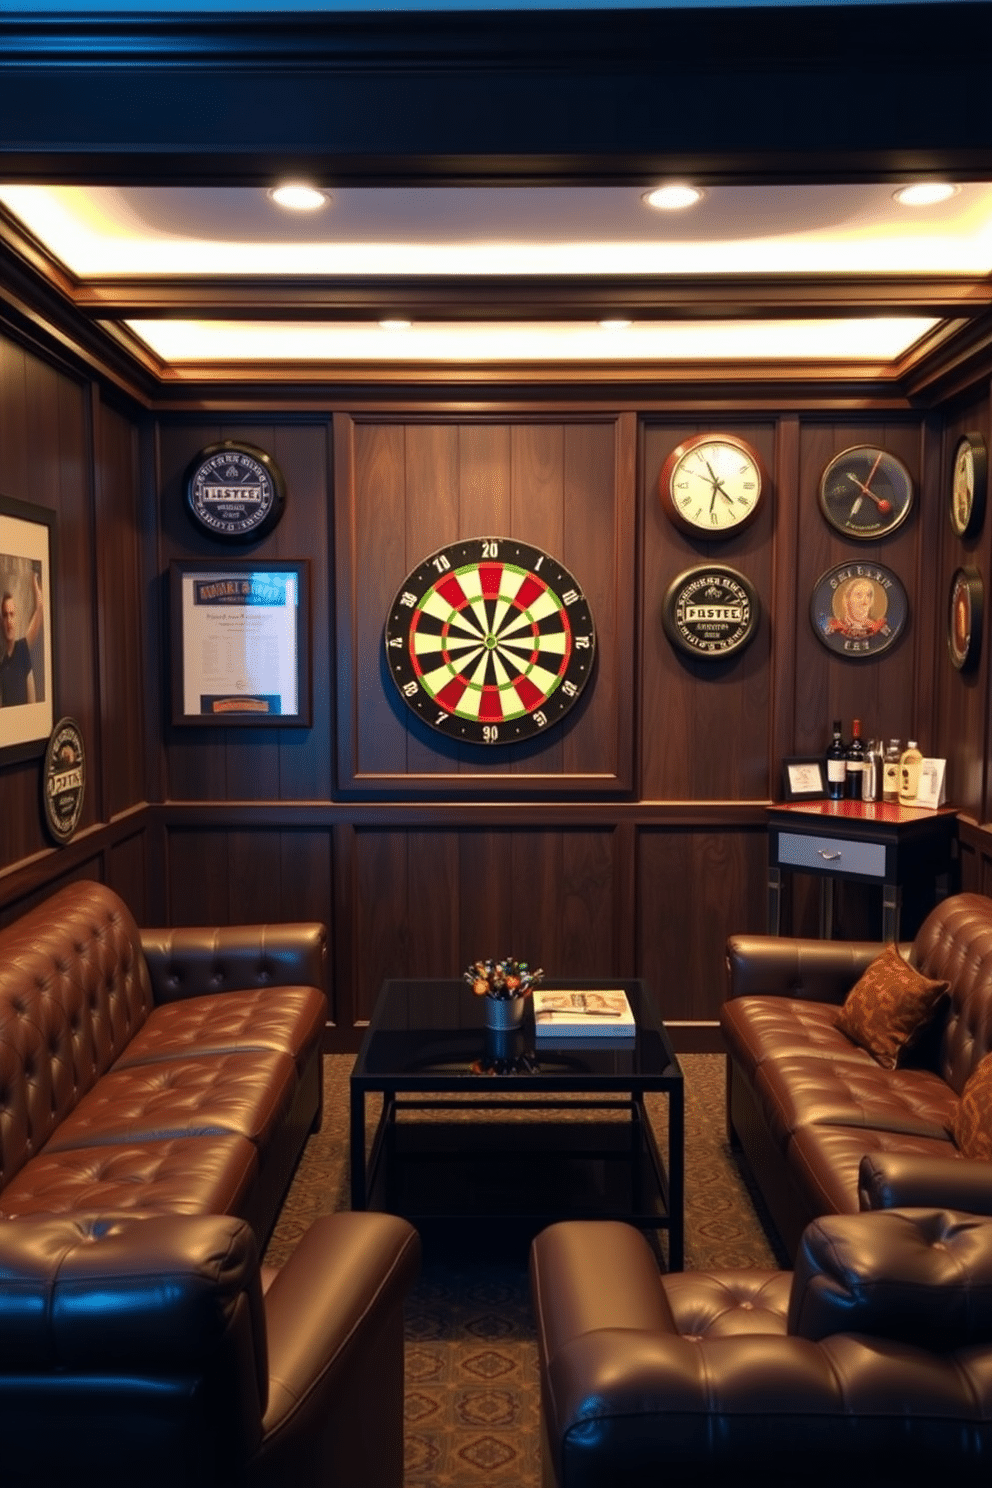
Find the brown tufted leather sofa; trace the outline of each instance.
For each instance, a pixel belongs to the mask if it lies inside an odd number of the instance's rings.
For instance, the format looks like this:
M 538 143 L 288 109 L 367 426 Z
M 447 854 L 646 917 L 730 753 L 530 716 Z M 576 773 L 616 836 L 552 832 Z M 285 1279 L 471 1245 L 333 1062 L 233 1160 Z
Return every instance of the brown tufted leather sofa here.
M 262 1273 L 258 1259 L 303 1146 L 321 1115 L 321 1040 L 326 1021 L 326 931 L 321 924 L 139 930 L 122 900 L 101 884 L 81 881 L 66 888 L 0 933 L 0 1472 L 10 1488 L 61 1481 L 103 1488 L 280 1488 L 311 1481 L 343 1488 L 401 1488 L 403 1458 L 403 1298 L 419 1264 L 419 1237 L 406 1222 L 385 1214 L 334 1214 L 315 1221 L 278 1274 Z
M 643 1488 L 644 1484 L 728 1488 L 799 1482 L 806 1488 L 934 1482 L 986 1483 L 992 1443 L 992 1220 L 936 1209 L 825 1216 L 806 1228 L 793 1272 L 748 1270 L 662 1275 L 642 1234 L 623 1224 L 578 1221 L 554 1225 L 536 1238 L 531 1251 L 531 1285 L 537 1321 L 542 1401 L 544 1488 Z
M 139 931 L 125 903 L 105 885 L 87 881 L 72 884 L 0 932 L 0 1218 L 88 1211 L 232 1214 L 249 1221 L 261 1243 L 268 1236 L 306 1138 L 321 1116 L 322 1036 L 326 1021 L 326 930 L 318 924 Z
M 728 996 L 720 1014 L 727 1051 L 728 1122 L 732 1141 L 739 1143 L 789 1255 L 794 1253 L 807 1223 L 815 1216 L 900 1205 L 940 1205 L 992 1215 L 992 1164 L 962 1158 L 950 1133 L 961 1089 L 980 1060 L 992 1049 L 992 899 L 968 892 L 945 899 L 931 912 L 904 953 L 927 977 L 949 981 L 950 995 L 924 1039 L 895 1070 L 885 1069 L 835 1027 L 839 1005 L 881 948 L 875 944 L 738 935 L 727 946 Z

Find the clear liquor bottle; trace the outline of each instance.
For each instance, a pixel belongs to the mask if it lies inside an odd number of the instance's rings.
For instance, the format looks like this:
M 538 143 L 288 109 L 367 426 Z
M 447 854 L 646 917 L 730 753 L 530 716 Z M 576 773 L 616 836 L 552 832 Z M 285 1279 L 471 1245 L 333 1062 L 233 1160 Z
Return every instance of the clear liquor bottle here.
M 882 798 L 884 802 L 897 803 L 899 798 L 900 778 L 900 763 L 901 757 L 900 742 L 899 738 L 892 738 L 885 751 L 883 767 Z

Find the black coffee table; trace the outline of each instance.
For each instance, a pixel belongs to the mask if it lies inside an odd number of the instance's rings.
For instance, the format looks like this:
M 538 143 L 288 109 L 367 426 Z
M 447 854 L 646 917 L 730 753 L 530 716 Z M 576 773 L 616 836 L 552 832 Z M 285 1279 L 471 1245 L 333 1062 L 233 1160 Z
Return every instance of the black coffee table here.
M 536 1040 L 529 1003 L 522 1029 L 509 1034 L 490 1034 L 484 1027 L 484 1005 L 461 980 L 390 980 L 383 985 L 351 1076 L 351 1208 L 376 1208 L 403 1214 L 418 1226 L 447 1225 L 479 1217 L 525 1224 L 532 1232 L 560 1218 L 620 1218 L 646 1229 L 667 1231 L 669 1269 L 683 1266 L 684 1106 L 683 1075 L 651 993 L 640 980 L 546 980 L 548 989 L 623 987 L 638 1023 L 635 1039 Z M 668 1152 L 663 1160 L 643 1100 L 649 1092 L 662 1092 L 668 1096 Z M 366 1160 L 366 1100 L 381 1094 L 382 1108 Z

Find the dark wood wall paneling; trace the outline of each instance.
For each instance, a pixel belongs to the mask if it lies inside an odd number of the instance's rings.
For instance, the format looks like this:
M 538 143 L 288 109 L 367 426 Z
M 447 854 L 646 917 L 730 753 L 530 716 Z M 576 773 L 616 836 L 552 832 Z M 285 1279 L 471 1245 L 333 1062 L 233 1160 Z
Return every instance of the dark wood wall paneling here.
M 159 549 L 155 582 L 166 644 L 163 648 L 163 697 L 167 697 L 171 655 L 168 631 L 168 590 L 170 561 L 181 558 L 216 559 L 219 563 L 247 559 L 305 559 L 309 562 L 312 625 L 313 727 L 276 729 L 173 727 L 165 702 L 165 798 L 174 801 L 326 800 L 329 794 L 333 673 L 331 653 L 329 570 L 330 561 L 329 422 L 319 421 L 292 424 L 162 423 L 158 436 Z M 273 531 L 259 542 L 234 546 L 213 540 L 191 525 L 183 505 L 183 477 L 189 463 L 202 448 L 221 440 L 238 438 L 265 449 L 282 469 L 289 493 L 283 518 Z
M 341 670 L 338 692 L 339 785 L 343 793 L 408 793 L 419 787 L 460 794 L 468 790 L 540 788 L 544 792 L 630 790 L 632 783 L 630 694 L 633 674 L 635 568 L 631 491 L 634 462 L 633 418 L 427 423 L 352 420 L 341 415 L 337 422 L 338 635 Z M 383 670 L 382 625 L 403 579 L 428 555 L 458 538 L 513 537 L 553 553 L 578 578 L 590 603 L 597 630 L 596 678 L 566 722 L 523 746 L 482 748 L 450 741 L 409 714 Z
M 683 420 L 558 409 L 522 417 L 316 414 L 265 420 L 145 419 L 155 454 L 139 478 L 139 419 L 102 402 L 93 385 L 8 342 L 0 342 L 0 450 L 8 493 L 55 508 L 59 517 L 57 674 L 60 712 L 73 712 L 93 743 L 83 834 L 58 853 L 43 838 L 34 763 L 0 769 L 4 825 L 2 916 L 7 919 L 69 877 L 100 876 L 122 891 L 140 920 L 201 923 L 321 917 L 334 927 L 333 1045 L 352 1046 L 383 976 L 458 972 L 476 954 L 524 954 L 565 975 L 644 974 L 656 987 L 686 1046 L 705 1039 L 722 994 L 722 944 L 730 931 L 764 928 L 764 803 L 778 792 L 782 756 L 821 752 L 831 717 L 861 716 L 866 732 L 915 737 L 949 761 L 949 795 L 963 805 L 962 883 L 992 889 L 986 742 L 990 735 L 987 646 L 978 672 L 963 678 L 949 663 L 944 635 L 947 588 L 958 563 L 974 562 L 989 579 L 992 521 L 970 546 L 953 537 L 946 515 L 949 459 L 960 431 L 990 433 L 987 389 L 942 416 L 710 415 Z M 586 587 L 598 628 L 595 685 L 563 726 L 518 751 L 453 745 L 406 715 L 382 667 L 382 622 L 400 581 L 423 556 L 459 536 L 514 535 L 558 554 Z M 177 729 L 168 720 L 168 569 L 172 557 L 307 557 L 312 585 L 314 716 L 312 729 Z M 709 426 L 737 432 L 758 447 L 771 477 L 770 499 L 753 527 L 721 544 L 696 543 L 670 525 L 657 500 L 658 471 L 673 445 Z M 192 528 L 182 507 L 182 473 L 202 446 L 226 437 L 246 438 L 274 454 L 291 492 L 283 520 L 270 536 L 244 550 L 219 545 Z M 840 561 L 880 561 L 900 575 L 910 599 L 911 624 L 885 660 L 860 664 L 831 656 L 814 637 L 808 597 L 819 575 Z M 668 583 L 686 568 L 718 556 L 753 579 L 764 611 L 756 640 L 736 660 L 711 664 L 679 658 L 664 637 L 659 614 Z M 847 543 L 825 524 L 816 501 L 820 474 L 831 455 L 853 443 L 879 443 L 901 455 L 920 484 L 915 512 L 898 532 L 879 544 Z M 799 880 L 790 899 L 793 928 L 815 925 L 815 885 Z M 162 715 L 161 740 L 144 736 L 147 696 L 151 721 Z
M 139 662 L 143 616 L 138 539 L 137 435 L 135 422 L 103 403 L 95 384 L 77 371 L 0 334 L 0 489 L 6 495 L 56 512 L 53 597 L 55 714 L 77 719 L 89 754 L 86 791 L 79 833 L 69 848 L 55 849 L 43 826 L 39 760 L 0 766 L 0 915 L 6 922 L 71 877 L 94 877 L 117 882 L 136 911 L 145 909 L 144 832 L 128 819 L 145 798 L 142 727 L 145 678 Z

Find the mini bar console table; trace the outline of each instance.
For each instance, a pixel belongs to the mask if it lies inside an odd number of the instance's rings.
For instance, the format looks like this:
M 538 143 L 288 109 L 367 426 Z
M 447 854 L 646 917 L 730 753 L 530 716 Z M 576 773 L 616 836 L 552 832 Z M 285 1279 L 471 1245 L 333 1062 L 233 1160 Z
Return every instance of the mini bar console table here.
M 887 803 L 826 800 L 775 805 L 768 813 L 768 931 L 779 935 L 782 872 L 797 871 L 817 875 L 821 880 L 820 938 L 831 938 L 833 927 L 833 887 L 841 879 L 882 886 L 882 940 L 890 941 L 899 939 L 903 890 L 908 887 L 931 898 L 931 905 L 951 892 L 955 855 L 957 819 L 954 808 L 918 809 Z

